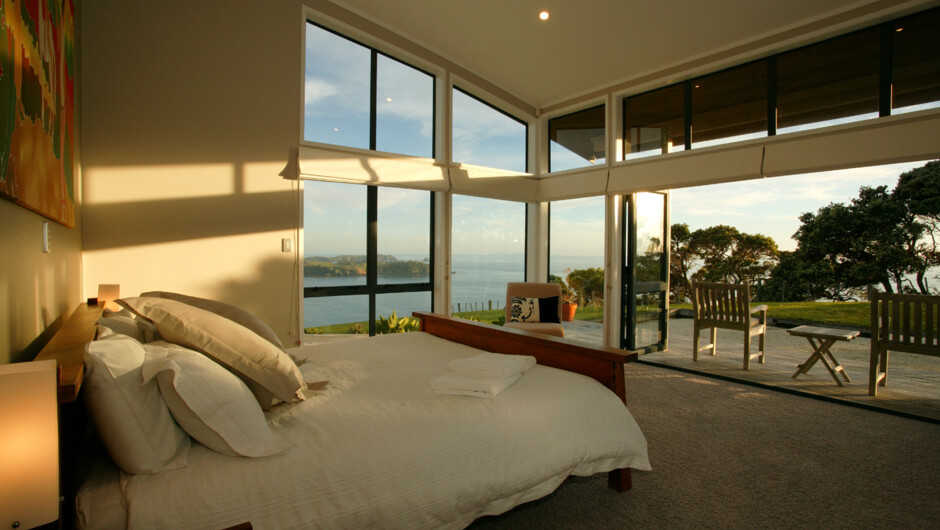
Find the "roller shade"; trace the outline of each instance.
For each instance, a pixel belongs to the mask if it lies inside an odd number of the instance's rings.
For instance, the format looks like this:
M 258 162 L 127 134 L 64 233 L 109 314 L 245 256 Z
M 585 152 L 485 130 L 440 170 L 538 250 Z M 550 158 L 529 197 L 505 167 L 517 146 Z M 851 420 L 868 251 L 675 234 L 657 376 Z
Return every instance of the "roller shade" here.
M 606 167 L 578 170 L 555 176 L 550 175 L 539 180 L 537 199 L 540 203 L 558 200 L 604 195 L 606 191 L 609 171 Z
M 297 170 L 299 178 L 305 179 L 399 187 L 436 191 L 449 191 L 448 167 L 433 160 L 371 151 L 358 152 L 347 149 L 335 149 L 324 146 L 300 146 L 298 150 Z
M 450 166 L 449 173 L 452 193 L 523 202 L 535 202 L 539 186 L 539 180 L 529 174 L 463 164 Z
M 776 176 L 931 159 L 940 158 L 940 109 L 887 117 L 815 131 L 809 131 L 778 137 L 767 142 L 763 172 L 765 176 Z
M 729 147 L 723 146 L 687 151 L 635 161 L 615 164 L 610 171 L 609 194 L 625 194 L 641 191 L 650 191 L 685 187 L 758 178 L 762 177 L 761 168 L 763 148 L 760 144 Z

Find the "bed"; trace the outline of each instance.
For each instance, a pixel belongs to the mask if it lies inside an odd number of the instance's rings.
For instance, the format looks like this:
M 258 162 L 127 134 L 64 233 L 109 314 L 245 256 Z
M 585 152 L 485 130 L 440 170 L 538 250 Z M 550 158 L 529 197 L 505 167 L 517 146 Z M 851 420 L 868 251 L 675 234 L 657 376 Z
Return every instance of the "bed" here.
M 637 355 L 619 350 L 578 346 L 560 339 L 427 313 L 418 313 L 422 332 L 387 335 L 288 349 L 306 383 L 328 381 L 325 387 L 309 391 L 305 400 L 277 405 L 262 413 L 273 443 L 287 449 L 267 457 L 228 456 L 192 440 L 185 465 L 154 472 L 133 474 L 122 471 L 106 453 L 92 460 L 75 491 L 76 520 L 81 528 L 222 528 L 248 522 L 255 528 L 352 527 L 463 528 L 481 516 L 496 515 L 553 492 L 569 475 L 584 476 L 607 472 L 609 485 L 620 492 L 631 488 L 631 469 L 650 470 L 645 439 L 625 405 L 623 365 Z M 538 363 L 494 399 L 441 395 L 431 390 L 430 382 L 448 371 L 451 361 L 473 357 L 482 351 L 535 356 Z M 74 351 L 93 335 L 100 308 L 82 305 L 38 358 L 57 358 L 60 366 L 60 402 L 77 400 L 85 373 Z M 159 341 L 150 347 L 171 350 L 179 345 Z

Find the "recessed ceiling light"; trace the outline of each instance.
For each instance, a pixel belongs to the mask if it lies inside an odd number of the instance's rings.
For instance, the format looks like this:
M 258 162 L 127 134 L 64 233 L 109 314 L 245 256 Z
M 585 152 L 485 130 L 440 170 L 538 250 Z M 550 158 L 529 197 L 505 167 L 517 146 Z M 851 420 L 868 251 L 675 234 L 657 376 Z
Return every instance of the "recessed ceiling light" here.
M 903 27 L 899 27 L 894 31 L 899 32 L 903 31 L 904 28 Z
M 392 98 L 391 97 L 387 97 L 386 100 L 387 102 L 391 102 L 392 100 Z
M 545 21 L 549 19 L 551 14 L 547 11 L 543 10 L 538 15 L 540 20 Z

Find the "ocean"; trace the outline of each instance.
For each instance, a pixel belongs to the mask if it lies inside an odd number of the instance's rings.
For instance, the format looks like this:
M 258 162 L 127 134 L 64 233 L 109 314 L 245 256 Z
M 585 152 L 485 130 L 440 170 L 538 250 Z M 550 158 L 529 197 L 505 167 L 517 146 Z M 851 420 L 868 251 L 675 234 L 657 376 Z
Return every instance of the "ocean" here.
M 522 255 L 495 254 L 491 255 L 453 255 L 452 260 L 452 273 L 451 280 L 453 311 L 457 311 L 457 303 L 463 311 L 469 306 L 479 308 L 488 308 L 491 301 L 494 308 L 505 306 L 505 287 L 508 282 L 524 280 L 524 259 Z M 352 296 L 305 298 L 304 302 L 304 328 L 364 321 L 368 320 L 368 296 Z M 431 292 L 380 294 L 376 299 L 377 314 L 386 317 L 394 310 L 398 316 L 408 316 L 414 311 L 431 311 Z M 550 273 L 564 277 L 565 271 L 593 267 L 603 267 L 603 258 L 599 256 L 553 256 L 550 262 Z M 365 285 L 365 276 L 346 278 L 304 278 L 304 286 Z M 380 278 L 379 283 L 408 283 L 417 281 L 413 278 Z M 420 259 L 424 256 L 397 256 L 401 260 Z

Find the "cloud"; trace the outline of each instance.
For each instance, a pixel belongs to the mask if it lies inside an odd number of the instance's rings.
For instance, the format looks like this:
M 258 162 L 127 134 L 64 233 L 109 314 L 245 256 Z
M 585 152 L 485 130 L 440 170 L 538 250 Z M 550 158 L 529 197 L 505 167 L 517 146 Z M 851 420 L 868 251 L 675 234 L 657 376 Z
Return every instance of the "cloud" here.
M 339 88 L 328 80 L 316 78 L 307 78 L 305 81 L 305 104 L 309 106 L 311 104 L 335 95 L 339 93 Z

